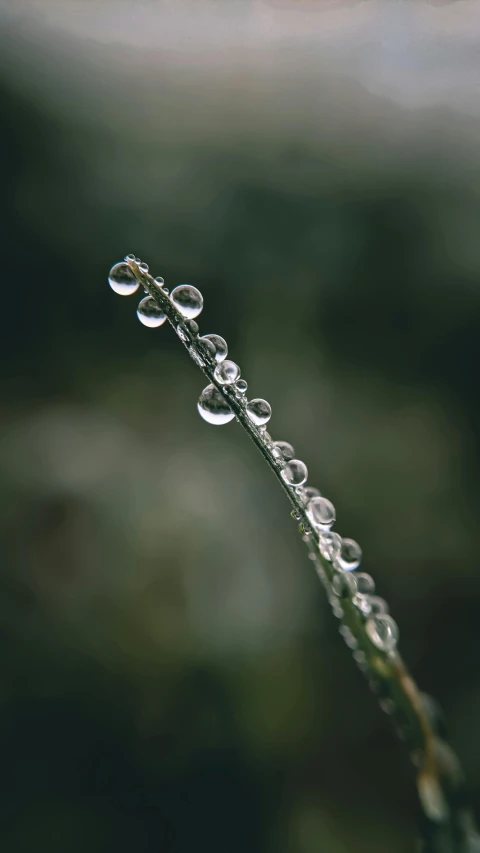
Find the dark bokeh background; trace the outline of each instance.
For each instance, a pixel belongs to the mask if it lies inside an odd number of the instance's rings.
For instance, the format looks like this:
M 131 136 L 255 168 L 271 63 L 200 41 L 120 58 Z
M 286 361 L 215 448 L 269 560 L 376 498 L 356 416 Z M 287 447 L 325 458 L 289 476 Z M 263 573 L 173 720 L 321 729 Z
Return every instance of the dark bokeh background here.
M 440 700 L 448 717 L 451 739 L 465 766 L 475 804 L 480 802 L 479 535 L 480 203 L 480 22 L 477 3 L 241 3 L 15 2 L 0 6 L 2 328 L 1 344 L 0 841 L 2 853 L 151 853 L 225 853 L 401 853 L 414 850 L 416 803 L 409 761 L 348 655 L 276 485 L 236 424 L 218 430 L 200 421 L 195 408 L 203 380 L 170 329 L 146 330 L 135 319 L 136 300 L 116 297 L 105 282 L 110 265 L 132 251 L 171 286 L 189 280 L 205 294 L 200 330 L 224 335 L 252 393 L 272 402 L 272 437 L 291 440 L 317 484 L 337 505 L 340 532 L 360 540 L 370 570 L 400 626 L 402 651 L 421 686 Z

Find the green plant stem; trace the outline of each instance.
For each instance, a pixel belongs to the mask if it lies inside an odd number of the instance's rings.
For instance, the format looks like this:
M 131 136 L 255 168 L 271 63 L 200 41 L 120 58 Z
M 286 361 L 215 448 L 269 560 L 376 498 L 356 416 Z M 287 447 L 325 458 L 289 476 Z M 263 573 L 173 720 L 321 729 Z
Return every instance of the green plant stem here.
M 341 622 L 341 630 L 358 652 L 362 652 L 362 668 L 383 709 L 387 711 L 398 734 L 404 741 L 415 769 L 423 827 L 423 853 L 471 853 L 479 842 L 467 803 L 465 783 L 457 759 L 440 732 L 423 696 L 408 671 L 397 650 L 387 651 L 377 648 L 366 632 L 364 618 L 348 594 L 340 597 L 334 593 L 333 580 L 340 573 L 320 554 L 317 532 L 309 520 L 304 503 L 296 490 L 284 482 L 281 472 L 285 464 L 274 457 L 265 443 L 261 429 L 252 423 L 245 410 L 245 405 L 229 386 L 221 385 L 215 378 L 216 361 L 202 345 L 197 335 L 191 332 L 185 319 L 176 309 L 165 292 L 150 274 L 140 269 L 138 263 L 128 258 L 127 262 L 139 282 L 164 313 L 196 364 L 224 398 L 247 434 L 256 446 L 287 496 L 314 565 Z

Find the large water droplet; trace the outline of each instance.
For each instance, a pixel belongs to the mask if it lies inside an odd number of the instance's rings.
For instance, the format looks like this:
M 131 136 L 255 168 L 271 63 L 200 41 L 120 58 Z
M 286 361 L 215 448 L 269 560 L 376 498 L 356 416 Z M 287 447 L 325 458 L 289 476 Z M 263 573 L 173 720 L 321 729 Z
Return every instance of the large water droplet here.
M 267 423 L 270 419 L 272 414 L 270 405 L 265 399 L 256 398 L 248 402 L 246 409 L 249 419 L 258 426 L 261 426 Z
M 294 487 L 302 486 L 306 482 L 308 475 L 308 471 L 306 465 L 301 460 L 293 459 L 285 466 L 281 472 L 281 475 L 285 483 Z
M 361 572 L 355 575 L 357 583 L 357 589 L 360 594 L 367 594 L 374 593 L 375 589 L 375 584 L 374 580 L 371 575 Z
M 203 299 L 202 295 L 198 289 L 191 285 L 183 284 L 174 288 L 170 295 L 170 298 L 172 302 L 182 316 L 189 319 L 193 319 L 199 315 L 203 308 Z
M 273 447 L 278 450 L 280 455 L 287 461 L 292 460 L 295 456 L 295 451 L 293 447 L 289 442 L 283 441 L 276 441 L 273 443 Z
M 235 383 L 240 377 L 240 368 L 234 361 L 226 360 L 218 364 L 215 370 L 214 375 L 215 379 L 222 385 L 230 385 Z
M 321 496 L 314 496 L 309 502 L 307 508 L 307 514 L 314 527 L 321 530 L 329 530 L 335 522 L 336 515 L 334 506 L 329 500 Z
M 138 318 L 142 324 L 148 327 L 153 328 L 161 326 L 167 319 L 165 314 L 152 297 L 149 296 L 143 299 L 142 299 L 138 306 L 137 313 Z
M 340 535 L 333 531 L 322 531 L 319 536 L 319 549 L 322 556 L 327 560 L 331 562 L 340 549 L 342 540 Z
M 197 406 L 199 412 L 202 418 L 209 423 L 216 425 L 222 425 L 231 421 L 235 416 L 227 402 L 223 397 L 220 391 L 211 383 L 203 391 L 199 399 Z
M 109 284 L 116 294 L 126 296 L 131 295 L 136 292 L 140 285 L 128 264 L 121 262 L 123 263 L 118 263 L 111 268 L 109 275 Z
M 208 349 L 213 355 L 213 356 L 218 363 L 224 361 L 228 353 L 228 347 L 226 341 L 221 336 L 214 334 L 209 334 L 201 337 L 200 342 L 210 342 L 213 346 L 213 350 Z
M 333 562 L 336 569 L 347 571 L 351 571 L 357 568 L 360 564 L 362 556 L 362 550 L 356 541 L 345 537 L 342 541 L 342 545 L 340 551 L 336 556 Z
M 390 652 L 396 648 L 399 634 L 398 627 L 394 620 L 388 615 L 378 615 L 368 618 L 365 625 L 367 634 L 374 645 L 380 650 Z

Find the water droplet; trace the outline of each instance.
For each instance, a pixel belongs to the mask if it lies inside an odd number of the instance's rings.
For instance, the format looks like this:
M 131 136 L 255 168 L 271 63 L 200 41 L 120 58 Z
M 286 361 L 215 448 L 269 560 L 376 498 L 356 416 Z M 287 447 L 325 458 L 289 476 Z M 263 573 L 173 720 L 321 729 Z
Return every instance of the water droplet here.
M 191 285 L 183 284 L 174 288 L 170 296 L 171 301 L 179 312 L 186 318 L 193 319 L 199 315 L 203 308 L 203 299 L 202 295 L 198 289 Z
M 247 392 L 248 386 L 247 382 L 243 379 L 239 379 L 235 384 L 235 388 L 238 393 L 242 395 L 243 395 Z
M 373 644 L 382 651 L 390 652 L 396 649 L 399 633 L 397 625 L 390 615 L 378 615 L 367 618 L 366 625 L 366 631 L 369 638 Z
M 304 487 L 299 490 L 299 495 L 304 502 L 307 503 L 314 497 L 318 497 L 321 496 L 321 492 L 317 488 L 311 487 Z
M 214 334 L 210 334 L 202 336 L 201 341 L 210 342 L 213 346 L 213 350 L 212 352 L 213 356 L 218 363 L 224 361 L 228 354 L 228 347 L 226 342 L 221 336 Z
M 360 547 L 357 542 L 348 538 L 344 538 L 339 553 L 335 556 L 334 563 L 334 568 L 345 571 L 351 571 L 357 568 L 360 564 L 362 556 L 362 552 Z
M 161 326 L 167 320 L 165 313 L 161 310 L 152 297 L 148 296 L 140 301 L 137 311 L 137 316 L 141 323 L 147 327 L 154 328 Z
M 287 461 L 292 460 L 295 456 L 295 451 L 293 447 L 289 442 L 283 441 L 274 441 L 273 447 L 277 449 L 282 457 Z
M 336 516 L 335 509 L 332 503 L 326 498 L 319 496 L 314 496 L 309 502 L 307 508 L 307 514 L 314 527 L 320 530 L 329 530 L 335 522 Z
M 223 397 L 220 391 L 211 383 L 203 391 L 199 399 L 197 406 L 199 412 L 202 418 L 207 422 L 216 425 L 222 425 L 231 421 L 235 416 L 227 402 Z
M 164 285 L 164 281 L 163 277 L 159 276 L 156 276 L 154 280 L 155 284 L 160 288 L 163 289 Z
M 357 589 L 360 594 L 365 594 L 374 593 L 375 589 L 375 583 L 373 579 L 369 574 L 361 572 L 362 573 L 356 573 Z
M 308 471 L 306 465 L 300 460 L 294 459 L 289 461 L 289 462 L 281 472 L 281 476 L 286 484 L 295 487 L 301 486 L 306 482 L 308 475 Z
M 209 355 L 213 360 L 215 357 L 215 347 L 212 341 L 204 337 L 200 337 L 198 340 L 198 344 L 199 348 L 201 348 L 204 353 Z
M 198 335 L 199 327 L 195 320 L 189 320 L 187 321 L 186 321 L 185 325 L 194 336 Z
M 125 257 L 125 261 L 128 262 L 128 261 L 135 262 L 135 257 L 133 254 L 129 254 Z
M 369 603 L 367 595 L 357 593 L 352 600 L 354 605 L 358 610 L 365 615 L 370 615 L 371 611 L 371 607 Z M 345 575 L 350 576 L 351 575 Z
M 270 420 L 272 412 L 270 404 L 265 400 L 260 398 L 256 398 L 248 402 L 246 409 L 248 416 L 252 422 L 258 426 L 264 425 Z
M 340 549 L 342 540 L 338 533 L 331 531 L 321 532 L 319 536 L 319 549 L 322 556 L 328 561 L 332 561 Z
M 141 264 L 141 259 L 138 257 L 136 257 L 135 260 L 136 264 L 139 265 Z
M 118 263 L 111 268 L 109 275 L 109 284 L 116 294 L 125 296 L 134 294 L 139 287 L 139 283 L 129 265 L 122 262 L 123 263 Z
M 335 595 L 336 595 L 340 598 L 352 598 L 355 594 L 357 590 L 356 579 L 354 575 L 339 573 L 334 576 L 332 582 L 332 589 Z
M 370 608 L 370 612 L 372 616 L 380 615 L 384 615 L 388 614 L 388 605 L 386 601 L 379 596 L 369 595 L 366 597 Z
M 226 360 L 218 364 L 215 370 L 214 375 L 215 379 L 222 385 L 230 385 L 236 382 L 240 377 L 240 368 L 234 361 Z
M 301 513 L 298 510 L 294 509 L 293 509 L 290 514 L 293 519 L 297 521 L 300 521 L 302 516 L 301 517 Z
M 147 263 L 143 262 L 139 264 L 139 268 L 141 272 L 145 274 L 148 273 L 149 269 L 149 267 Z

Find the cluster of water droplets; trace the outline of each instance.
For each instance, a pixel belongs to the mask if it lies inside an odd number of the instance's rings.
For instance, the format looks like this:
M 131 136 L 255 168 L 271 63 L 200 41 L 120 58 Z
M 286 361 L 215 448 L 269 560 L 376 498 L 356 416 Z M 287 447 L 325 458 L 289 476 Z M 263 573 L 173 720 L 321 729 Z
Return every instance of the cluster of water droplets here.
M 375 584 L 370 575 L 357 571 L 362 561 L 362 550 L 355 540 L 342 537 L 332 529 L 337 518 L 333 503 L 314 487 L 307 486 L 308 470 L 304 462 L 297 458 L 293 446 L 287 441 L 273 441 L 266 428 L 272 414 L 270 403 L 261 398 L 247 399 L 248 384 L 241 376 L 240 366 L 228 358 L 228 347 L 224 338 L 216 334 L 199 335 L 199 327 L 195 320 L 203 310 L 203 297 L 198 289 L 188 284 L 177 285 L 169 294 L 162 277 L 149 280 L 161 293 L 166 302 L 164 311 L 145 287 L 146 295 L 138 304 L 137 315 L 143 325 L 152 329 L 163 325 L 167 319 L 168 303 L 176 310 L 169 318 L 175 318 L 177 334 L 187 347 L 194 361 L 203 369 L 209 366 L 213 380 L 201 393 L 197 406 L 199 414 L 207 423 L 221 426 L 233 420 L 236 414 L 230 402 L 235 399 L 280 475 L 286 487 L 294 493 L 295 502 L 301 505 L 303 511 L 293 510 L 292 515 L 298 520 L 306 541 L 310 541 L 313 533 L 320 555 L 333 567 L 333 578 L 330 582 L 324 567 L 314 551 L 309 551 L 318 573 L 325 584 L 334 614 L 339 618 L 343 618 L 345 599 L 349 599 L 365 622 L 365 631 L 372 644 L 380 650 L 388 653 L 395 652 L 398 636 L 398 627 L 389 614 L 386 602 L 375 594 Z M 109 274 L 109 283 L 116 294 L 131 295 L 137 291 L 141 283 L 134 270 L 135 265 L 143 275 L 148 275 L 148 266 L 130 254 L 124 261 L 113 266 Z M 340 630 L 360 668 L 366 668 L 366 655 L 358 646 L 358 642 L 350 628 L 342 623 Z

